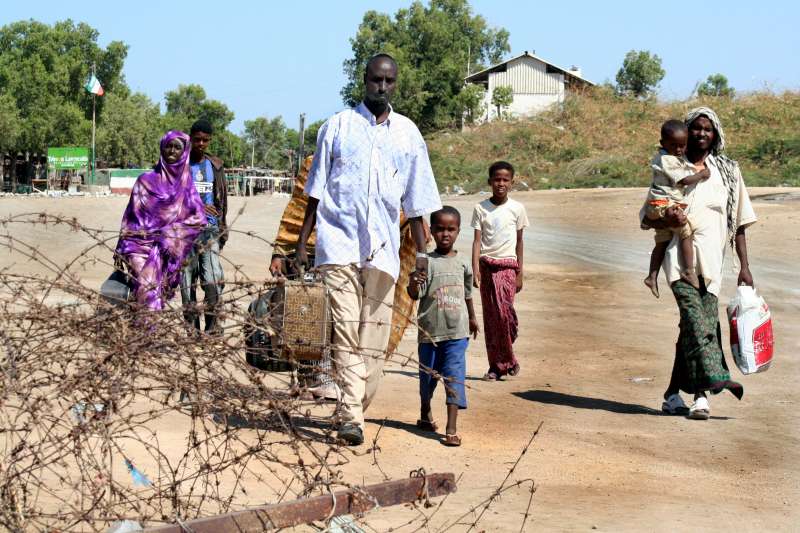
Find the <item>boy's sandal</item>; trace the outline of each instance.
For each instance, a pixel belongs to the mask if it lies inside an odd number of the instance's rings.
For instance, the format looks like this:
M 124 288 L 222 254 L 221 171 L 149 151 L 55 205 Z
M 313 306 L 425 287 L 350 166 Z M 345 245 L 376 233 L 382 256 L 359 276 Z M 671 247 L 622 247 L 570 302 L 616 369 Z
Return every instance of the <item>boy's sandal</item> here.
M 441 440 L 442 444 L 446 446 L 452 447 L 456 447 L 461 446 L 462 442 L 461 437 L 456 434 L 446 434 Z
M 419 418 L 416 423 L 417 428 L 428 431 L 437 432 L 438 426 L 435 421 L 424 420 Z
M 493 371 L 489 370 L 483 377 L 483 381 L 495 381 L 499 380 L 499 375 Z
M 520 371 L 520 367 L 519 363 L 516 363 L 507 373 L 511 376 L 516 376 L 518 375 Z

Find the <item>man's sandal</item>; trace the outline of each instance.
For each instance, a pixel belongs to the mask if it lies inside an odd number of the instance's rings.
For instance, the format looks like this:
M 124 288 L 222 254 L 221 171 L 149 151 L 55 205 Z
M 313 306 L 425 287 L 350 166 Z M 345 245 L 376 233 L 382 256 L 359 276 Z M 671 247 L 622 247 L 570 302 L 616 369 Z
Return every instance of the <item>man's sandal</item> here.
M 461 446 L 462 442 L 461 437 L 456 434 L 446 434 L 441 440 L 442 444 L 449 447 L 457 447 Z
M 497 381 L 500 379 L 498 374 L 493 371 L 489 370 L 483 377 L 483 381 Z
M 427 431 L 437 432 L 438 426 L 435 421 L 429 420 L 418 419 L 416 423 L 417 428 Z
M 508 370 L 508 374 L 511 376 L 516 376 L 518 375 L 520 371 L 520 367 L 519 363 L 516 363 L 512 368 Z

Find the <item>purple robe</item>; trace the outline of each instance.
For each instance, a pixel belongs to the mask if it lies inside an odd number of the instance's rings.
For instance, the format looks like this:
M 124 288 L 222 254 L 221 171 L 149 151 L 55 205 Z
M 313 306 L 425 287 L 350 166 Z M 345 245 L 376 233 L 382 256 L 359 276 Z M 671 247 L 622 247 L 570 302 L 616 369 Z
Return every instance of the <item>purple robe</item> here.
M 179 131 L 170 131 L 160 140 L 161 158 L 152 171 L 140 175 L 133 186 L 129 203 L 122 218 L 120 237 L 115 252 L 126 264 L 133 283 L 133 291 L 139 307 L 155 310 L 161 310 L 180 282 L 182 264 L 191 250 L 196 237 L 206 224 L 204 205 L 193 183 L 189 166 L 190 137 Z M 164 147 L 176 137 L 184 142 L 184 149 L 179 160 L 173 164 L 166 164 L 163 155 Z

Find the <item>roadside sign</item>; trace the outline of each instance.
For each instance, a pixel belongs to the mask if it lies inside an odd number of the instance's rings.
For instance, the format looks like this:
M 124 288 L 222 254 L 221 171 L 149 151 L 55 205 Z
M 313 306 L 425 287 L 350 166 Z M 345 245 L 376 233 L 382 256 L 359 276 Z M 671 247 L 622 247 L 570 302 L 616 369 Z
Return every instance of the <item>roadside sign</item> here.
M 86 147 L 56 147 L 54 148 L 48 148 L 47 154 L 49 167 L 54 170 L 74 170 L 89 167 L 89 149 Z

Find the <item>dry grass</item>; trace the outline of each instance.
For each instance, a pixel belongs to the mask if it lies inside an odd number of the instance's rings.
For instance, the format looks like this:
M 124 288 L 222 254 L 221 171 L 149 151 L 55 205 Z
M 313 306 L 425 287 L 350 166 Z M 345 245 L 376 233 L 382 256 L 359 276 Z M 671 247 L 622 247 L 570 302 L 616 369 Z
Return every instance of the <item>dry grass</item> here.
M 710 98 L 677 102 L 642 101 L 619 97 L 602 87 L 588 93 L 571 96 L 561 107 L 532 118 L 483 125 L 467 132 L 442 132 L 434 136 L 429 143 L 433 166 L 441 187 L 459 184 L 470 192 L 485 188 L 487 167 L 493 160 L 504 159 L 513 163 L 521 180 L 535 189 L 556 188 L 646 186 L 651 176 L 646 165 L 658 145 L 660 123 L 669 118 L 680 118 L 690 109 L 699 105 L 709 106 L 719 114 L 724 126 L 729 148 L 728 153 L 742 165 L 747 183 L 752 186 L 800 185 L 800 92 L 750 94 L 735 98 Z

